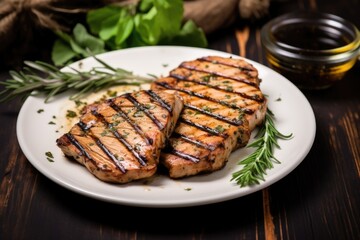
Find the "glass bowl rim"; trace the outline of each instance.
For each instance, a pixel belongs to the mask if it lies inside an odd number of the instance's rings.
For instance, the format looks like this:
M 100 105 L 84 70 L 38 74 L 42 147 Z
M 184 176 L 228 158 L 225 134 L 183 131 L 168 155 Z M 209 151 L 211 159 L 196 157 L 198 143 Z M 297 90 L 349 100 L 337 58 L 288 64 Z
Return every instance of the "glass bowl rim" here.
M 288 60 L 294 59 L 305 60 L 311 62 L 325 61 L 332 62 L 347 61 L 355 57 L 360 54 L 360 33 L 358 29 L 354 24 L 347 20 L 334 14 L 312 11 L 299 10 L 276 17 L 265 24 L 261 29 L 261 38 L 262 44 L 265 48 L 267 50 L 278 57 Z M 290 45 L 283 42 L 278 42 L 273 35 L 273 30 L 277 28 L 286 26 L 287 24 L 298 23 L 302 21 L 306 23 L 310 21 L 320 23 L 332 28 L 340 29 L 342 32 L 346 32 L 353 37 L 352 41 L 342 46 L 334 48 L 321 50 L 306 49 Z M 336 26 L 330 25 L 330 22 L 337 25 Z

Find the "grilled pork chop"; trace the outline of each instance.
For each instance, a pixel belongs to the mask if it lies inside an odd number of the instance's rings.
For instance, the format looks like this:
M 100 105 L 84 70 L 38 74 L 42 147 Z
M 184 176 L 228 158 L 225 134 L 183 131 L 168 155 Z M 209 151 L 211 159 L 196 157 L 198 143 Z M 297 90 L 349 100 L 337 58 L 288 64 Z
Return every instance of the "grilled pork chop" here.
M 81 117 L 79 122 L 73 126 L 69 132 L 57 139 L 57 144 L 67 157 L 72 157 L 82 164 L 94 175 L 98 178 L 107 182 L 124 183 L 139 179 L 150 177 L 156 172 L 159 161 L 160 151 L 165 145 L 167 139 L 173 130 L 182 108 L 183 104 L 179 96 L 161 91 L 147 91 L 143 90 L 133 93 L 124 95 L 111 99 L 99 104 L 90 105 L 85 108 L 84 113 Z
M 267 107 L 267 101 L 259 88 L 260 81 L 258 77 L 258 71 L 250 64 L 244 60 L 214 56 L 209 56 L 191 61 L 184 62 L 170 72 L 169 76 L 156 80 L 150 87 L 154 90 L 172 90 L 179 93 L 183 99 L 184 107 L 174 131 L 170 138 L 168 147 L 162 152 L 161 161 L 168 169 L 171 178 L 180 178 L 206 172 L 212 172 L 224 167 L 231 152 L 247 144 L 252 130 L 263 121 Z

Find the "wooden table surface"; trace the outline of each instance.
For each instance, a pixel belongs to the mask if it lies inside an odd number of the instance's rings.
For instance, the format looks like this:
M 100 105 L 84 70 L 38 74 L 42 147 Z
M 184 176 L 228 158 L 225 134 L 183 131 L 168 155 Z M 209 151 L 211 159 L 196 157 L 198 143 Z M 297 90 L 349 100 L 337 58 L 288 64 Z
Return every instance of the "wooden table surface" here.
M 315 140 L 312 149 L 300 165 L 288 175 L 274 184 L 262 190 L 246 196 L 225 202 L 202 206 L 182 208 L 141 208 L 118 205 L 91 199 L 66 189 L 51 181 L 34 168 L 26 158 L 19 147 L 16 134 L 16 122 L 21 103 L 17 100 L 0 105 L 0 239 L 165 239 L 326 239 L 360 239 L 360 62 L 358 62 L 347 75 L 344 81 L 327 90 L 317 91 L 304 91 L 315 113 L 317 127 Z M 300 9 L 314 9 L 338 15 L 351 21 L 360 29 L 360 0 L 322 1 L 310 0 L 287 1 L 273 0 L 271 4 L 269 15 L 262 23 L 240 22 L 209 36 L 209 48 L 238 54 L 266 65 L 260 43 L 259 32 L 263 23 L 279 14 Z M 0 73 L 1 82 L 9 76 L 6 70 Z

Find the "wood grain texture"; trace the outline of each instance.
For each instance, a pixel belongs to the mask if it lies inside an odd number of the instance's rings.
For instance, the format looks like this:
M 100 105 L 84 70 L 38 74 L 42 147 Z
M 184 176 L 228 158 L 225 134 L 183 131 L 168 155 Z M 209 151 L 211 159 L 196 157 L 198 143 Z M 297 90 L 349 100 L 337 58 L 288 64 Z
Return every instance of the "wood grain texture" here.
M 317 128 L 313 147 L 300 165 L 287 176 L 264 190 L 234 200 L 204 206 L 174 209 L 137 208 L 111 204 L 88 198 L 63 188 L 42 175 L 27 161 L 18 144 L 16 136 L 16 121 L 21 102 L 17 100 L 0 105 L 0 239 L 123 239 L 127 240 L 210 239 L 229 239 L 244 240 L 253 239 L 316 240 L 320 239 L 339 240 L 357 240 L 360 236 L 360 83 L 360 63 L 358 62 L 346 76 L 344 81 L 325 91 L 303 91 L 315 113 Z M 266 64 L 260 41 L 260 28 L 266 21 L 283 13 L 301 9 L 315 9 L 344 17 L 360 27 L 359 9 L 360 1 L 354 0 L 332 1 L 324 0 L 298 0 L 296 1 L 272 1 L 268 17 L 260 22 L 239 22 L 209 36 L 209 48 L 241 55 L 260 63 Z M 8 78 L 7 72 L 0 72 L 0 82 Z

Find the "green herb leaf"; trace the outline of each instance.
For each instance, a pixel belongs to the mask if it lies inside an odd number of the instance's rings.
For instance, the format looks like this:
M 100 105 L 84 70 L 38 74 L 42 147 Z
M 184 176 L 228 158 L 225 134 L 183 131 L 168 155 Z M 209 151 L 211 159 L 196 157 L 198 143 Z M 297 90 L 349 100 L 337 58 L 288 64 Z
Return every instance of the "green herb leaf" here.
M 53 46 L 52 54 L 51 58 L 55 65 L 60 66 L 64 65 L 77 56 L 77 53 L 74 52 L 71 47 L 62 40 L 58 39 L 59 40 L 56 40 Z
M 205 34 L 202 29 L 197 27 L 195 23 L 193 21 L 189 20 L 184 25 L 178 35 L 176 36 L 171 40 L 170 39 L 170 44 L 175 45 L 189 46 L 200 47 L 207 47 L 208 43 Z
M 90 28 L 90 31 L 94 34 L 99 34 L 100 30 L 103 28 L 102 23 L 111 16 L 119 16 L 119 7 L 113 6 L 105 6 L 105 7 L 92 10 L 90 10 L 87 14 L 87 22 Z
M 154 0 L 143 0 L 141 1 L 140 2 L 138 8 L 140 12 L 148 12 L 154 5 Z
M 104 52 L 105 50 L 103 41 L 89 34 L 86 29 L 82 24 L 77 24 L 73 30 L 73 37 L 67 34 L 59 31 L 55 33 L 61 38 L 59 40 L 55 41 L 52 52 L 52 59 L 53 63 L 57 66 L 62 66 L 66 64 L 71 62 L 71 60 L 78 59 L 82 57 L 87 57 L 93 54 L 98 54 Z
M 286 135 L 282 134 L 276 129 L 274 121 L 274 114 L 268 109 L 266 113 L 264 122 L 262 126 L 255 137 L 255 140 L 247 147 L 253 147 L 257 149 L 254 152 L 246 157 L 237 164 L 244 165 L 242 169 L 233 173 L 232 176 L 231 181 L 235 181 L 241 187 L 250 186 L 255 184 L 259 184 L 260 181 L 264 181 L 264 175 L 266 174 L 266 170 L 273 168 L 273 163 L 280 163 L 273 154 L 274 148 L 281 148 L 278 144 L 278 139 L 282 139 L 286 140 L 292 138 L 293 134 Z
M 156 16 L 157 12 L 154 6 L 148 13 L 143 14 L 139 14 L 135 16 L 134 20 L 136 32 L 143 42 L 144 42 L 148 45 L 154 45 L 158 43 L 160 38 L 160 34 L 161 32 L 159 27 L 156 23 Z
M 120 12 L 114 15 L 111 15 L 101 23 L 101 28 L 99 31 L 99 35 L 101 39 L 105 40 L 105 41 L 110 39 L 111 38 L 116 36 L 118 30 L 118 26 L 117 25 L 120 19 Z
M 155 24 L 160 28 L 161 32 L 161 38 L 166 40 L 166 38 L 170 39 L 177 35 L 180 31 L 183 14 L 184 9 L 183 8 L 183 0 L 154 0 L 154 6 L 156 9 L 157 13 L 155 21 Z
M 86 49 L 90 50 L 92 54 L 97 54 L 101 53 L 105 51 L 104 46 L 104 42 L 100 39 L 93 36 L 88 33 L 85 27 L 81 24 L 77 24 L 74 28 L 73 30 L 74 38 L 75 42 L 81 47 L 86 50 L 86 51 L 88 55 L 88 51 Z
M 115 41 L 116 45 L 120 46 L 126 39 L 128 39 L 132 32 L 134 28 L 134 23 L 133 18 L 129 15 L 125 15 L 120 18 L 118 23 L 117 26 L 117 30 L 116 37 Z

